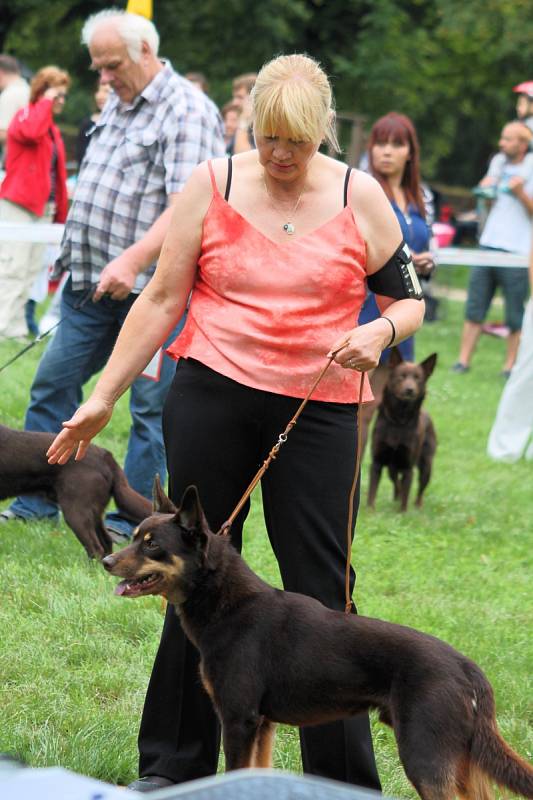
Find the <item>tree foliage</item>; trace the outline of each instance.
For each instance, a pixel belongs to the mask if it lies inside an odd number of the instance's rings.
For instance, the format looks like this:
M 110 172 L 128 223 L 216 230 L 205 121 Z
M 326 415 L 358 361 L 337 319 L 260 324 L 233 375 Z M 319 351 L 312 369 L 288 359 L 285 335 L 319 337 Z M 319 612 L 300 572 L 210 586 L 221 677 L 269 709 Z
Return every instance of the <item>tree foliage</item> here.
M 366 115 L 369 126 L 376 117 L 393 109 L 410 115 L 416 123 L 422 146 L 424 172 L 428 178 L 473 185 L 483 173 L 489 154 L 494 151 L 501 125 L 514 116 L 513 84 L 532 78 L 533 0 L 365 0 L 272 0 L 267 4 L 244 0 L 154 0 L 155 22 L 162 36 L 161 52 L 181 71 L 203 71 L 209 78 L 213 98 L 221 104 L 229 97 L 232 76 L 254 70 L 276 53 L 306 51 L 321 61 L 331 76 L 339 109 Z M 45 5 L 39 0 L 10 0 L 0 22 L 0 48 L 16 55 L 33 69 L 51 62 L 67 68 L 75 78 L 67 117 L 73 122 L 88 110 L 94 77 L 87 71 L 88 55 L 78 43 L 83 18 L 109 5 L 101 0 L 50 0 Z

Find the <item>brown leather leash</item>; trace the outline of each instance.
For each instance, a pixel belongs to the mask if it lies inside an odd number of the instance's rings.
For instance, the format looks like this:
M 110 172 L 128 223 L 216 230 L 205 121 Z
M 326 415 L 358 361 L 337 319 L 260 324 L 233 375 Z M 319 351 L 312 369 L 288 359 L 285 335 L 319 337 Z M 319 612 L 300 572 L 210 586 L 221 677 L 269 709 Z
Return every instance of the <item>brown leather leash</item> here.
M 282 446 L 287 440 L 288 436 L 320 382 L 326 373 L 338 352 L 343 349 L 345 345 L 331 355 L 283 432 L 279 436 L 277 441 L 271 449 L 267 457 L 247 488 L 231 514 L 218 531 L 217 535 L 227 536 L 235 519 L 269 467 L 272 462 L 277 456 Z M 362 452 L 362 425 L 361 413 L 365 374 L 361 371 L 359 390 L 357 417 L 357 445 L 355 469 L 349 499 L 349 508 L 347 528 L 347 553 L 345 577 L 345 613 L 350 613 L 353 605 L 350 594 L 350 571 L 352 548 L 352 539 L 353 503 L 360 471 Z

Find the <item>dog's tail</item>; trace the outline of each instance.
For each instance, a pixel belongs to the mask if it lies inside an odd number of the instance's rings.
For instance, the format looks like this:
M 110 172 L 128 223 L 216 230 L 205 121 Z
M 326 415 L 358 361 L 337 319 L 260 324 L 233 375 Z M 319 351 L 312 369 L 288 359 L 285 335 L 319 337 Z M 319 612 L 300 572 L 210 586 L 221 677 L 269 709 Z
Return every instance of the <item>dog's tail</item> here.
M 152 502 L 143 496 L 131 487 L 123 471 L 110 452 L 106 452 L 106 458 L 112 473 L 112 485 L 111 492 L 118 507 L 123 514 L 134 523 L 139 523 L 152 514 Z
M 513 751 L 498 731 L 495 715 L 495 706 L 492 688 L 479 668 L 472 666 L 470 676 L 475 692 L 474 705 L 476 717 L 473 737 L 471 747 L 471 757 L 474 764 L 499 785 L 507 788 L 513 792 L 526 798 L 533 798 L 533 767 Z

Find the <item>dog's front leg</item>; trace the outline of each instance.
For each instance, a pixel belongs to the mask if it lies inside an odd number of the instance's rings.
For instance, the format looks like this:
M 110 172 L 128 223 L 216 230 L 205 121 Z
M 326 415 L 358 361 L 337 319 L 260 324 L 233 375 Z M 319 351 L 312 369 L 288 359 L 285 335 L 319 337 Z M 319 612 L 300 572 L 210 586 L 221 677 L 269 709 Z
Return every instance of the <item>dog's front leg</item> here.
M 413 478 L 413 469 L 411 468 L 405 470 L 401 476 L 400 487 L 400 503 L 401 501 L 400 509 L 403 513 L 407 510 L 408 500 L 412 482 Z
M 272 758 L 272 754 L 276 727 L 274 723 L 267 719 L 263 719 L 258 732 L 254 763 L 253 766 L 261 768 L 272 768 L 273 764 Z
M 418 492 L 416 500 L 416 507 L 422 507 L 423 501 L 423 493 L 429 482 L 431 475 L 431 460 L 423 456 L 420 460 L 419 465 L 419 477 Z
M 376 496 L 380 480 L 382 469 L 382 465 L 373 459 L 370 473 L 368 497 L 367 503 L 370 508 L 374 509 Z
M 254 767 L 256 749 L 258 744 L 258 737 L 262 718 L 256 714 L 246 717 L 233 717 L 229 719 L 222 717 L 222 727 L 223 743 L 226 765 L 226 771 Z

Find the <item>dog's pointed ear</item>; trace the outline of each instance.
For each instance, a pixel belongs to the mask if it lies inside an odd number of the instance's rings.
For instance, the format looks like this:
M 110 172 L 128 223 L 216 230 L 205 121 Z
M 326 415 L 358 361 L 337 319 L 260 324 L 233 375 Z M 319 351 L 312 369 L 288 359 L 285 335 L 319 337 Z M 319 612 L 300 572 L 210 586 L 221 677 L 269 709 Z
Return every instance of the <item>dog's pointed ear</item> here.
M 395 367 L 404 361 L 403 357 L 400 351 L 397 347 L 391 347 L 390 350 L 390 356 L 388 361 L 388 365 L 391 369 Z
M 437 353 L 433 353 L 418 365 L 423 369 L 425 376 L 426 380 L 430 377 L 433 372 L 437 362 Z
M 200 533 L 203 542 L 206 538 L 206 533 L 208 526 L 200 501 L 199 494 L 196 486 L 192 485 L 187 487 L 182 497 L 179 508 L 176 513 L 175 518 L 181 528 L 186 530 L 188 535 L 196 538 Z
M 154 513 L 174 513 L 178 510 L 175 506 L 165 493 L 162 488 L 159 474 L 156 474 L 154 480 L 152 491 L 152 509 Z

